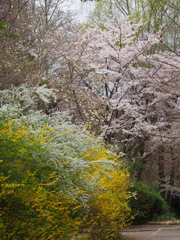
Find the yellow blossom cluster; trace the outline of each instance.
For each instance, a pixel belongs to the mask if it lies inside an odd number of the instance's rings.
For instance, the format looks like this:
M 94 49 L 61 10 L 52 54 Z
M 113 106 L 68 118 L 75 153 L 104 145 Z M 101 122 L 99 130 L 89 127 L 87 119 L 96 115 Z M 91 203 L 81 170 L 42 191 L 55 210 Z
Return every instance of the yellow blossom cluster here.
M 129 178 L 130 176 L 126 168 L 121 166 L 115 154 L 109 154 L 109 151 L 103 147 L 95 149 L 93 148 L 89 149 L 89 152 L 83 154 L 89 161 L 93 162 L 92 167 L 89 168 L 87 178 L 89 182 L 91 177 L 95 177 L 97 180 L 97 186 L 96 190 L 92 195 L 90 201 L 90 209 L 89 213 L 85 217 L 86 224 L 89 223 L 90 228 L 93 235 L 93 239 L 97 240 L 100 239 L 119 239 L 119 230 L 131 223 L 132 217 L 130 217 L 130 209 L 128 205 L 128 200 L 131 196 L 127 191 L 129 184 Z M 106 161 L 112 161 L 118 164 L 113 166 L 109 166 Z

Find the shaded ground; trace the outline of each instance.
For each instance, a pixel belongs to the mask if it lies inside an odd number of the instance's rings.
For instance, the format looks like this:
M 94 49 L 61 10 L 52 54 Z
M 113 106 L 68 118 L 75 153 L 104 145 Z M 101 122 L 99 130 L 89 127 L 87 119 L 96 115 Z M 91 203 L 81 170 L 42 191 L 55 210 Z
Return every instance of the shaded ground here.
M 137 226 L 132 226 L 122 232 L 122 236 L 124 239 L 131 240 L 180 240 L 180 222 L 178 221 L 170 221 L 168 222 L 158 223 L 154 223 L 149 225 Z

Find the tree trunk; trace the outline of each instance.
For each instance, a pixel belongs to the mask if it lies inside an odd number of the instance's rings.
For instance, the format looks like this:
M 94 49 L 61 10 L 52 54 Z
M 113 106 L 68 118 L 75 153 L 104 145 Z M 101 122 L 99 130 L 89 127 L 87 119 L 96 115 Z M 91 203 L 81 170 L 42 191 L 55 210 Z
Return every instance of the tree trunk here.
M 165 159 L 164 160 L 165 154 L 164 147 L 165 146 L 161 145 L 158 150 L 158 171 L 160 186 L 161 195 L 165 198 L 166 198 L 166 195 L 165 186 L 164 186 L 166 182 L 165 179 L 165 161 L 164 163 Z

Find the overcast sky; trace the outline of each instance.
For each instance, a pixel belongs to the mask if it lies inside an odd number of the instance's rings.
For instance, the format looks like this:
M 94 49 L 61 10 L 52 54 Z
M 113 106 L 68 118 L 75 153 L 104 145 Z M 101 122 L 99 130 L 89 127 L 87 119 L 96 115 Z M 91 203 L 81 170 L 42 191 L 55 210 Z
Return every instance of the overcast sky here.
M 93 11 L 94 8 L 96 3 L 95 1 L 91 1 L 83 2 L 80 0 L 67 0 L 65 4 L 65 9 L 67 9 L 72 11 L 77 14 L 78 17 L 77 17 L 80 22 L 85 21 L 90 12 Z

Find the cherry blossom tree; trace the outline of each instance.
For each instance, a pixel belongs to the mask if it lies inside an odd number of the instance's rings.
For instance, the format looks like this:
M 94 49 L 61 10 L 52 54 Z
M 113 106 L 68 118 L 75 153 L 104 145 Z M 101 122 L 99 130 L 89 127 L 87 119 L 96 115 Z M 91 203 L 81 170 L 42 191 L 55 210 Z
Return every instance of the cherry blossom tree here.
M 161 183 L 168 181 L 171 176 L 175 176 L 175 170 L 174 165 L 178 166 L 179 161 L 175 153 L 174 146 L 178 146 L 179 142 L 178 137 L 179 121 L 178 123 L 179 111 L 179 102 L 180 90 L 179 86 L 180 60 L 177 53 L 170 51 L 152 53 L 151 48 L 159 44 L 162 39 L 161 30 L 155 34 L 148 33 L 142 37 L 137 33 L 141 30 L 142 23 L 138 23 L 117 17 L 114 15 L 111 20 L 102 22 L 95 26 L 86 29 L 79 44 L 86 46 L 83 53 L 88 64 L 84 65 L 87 75 L 83 80 L 83 84 L 86 84 L 87 88 L 104 100 L 107 115 L 103 129 L 102 136 L 109 142 L 117 145 L 119 150 L 124 152 L 131 165 L 137 163 L 137 160 L 141 160 L 143 165 L 148 165 L 150 160 L 154 153 L 156 154 L 156 165 L 159 170 L 157 173 L 157 180 Z M 136 173 L 135 177 L 141 179 L 142 175 L 141 168 Z M 173 163 L 170 160 L 166 171 L 167 166 L 167 151 L 171 152 L 168 156 L 172 159 Z
M 106 15 L 106 17 L 111 15 L 114 10 L 122 17 L 129 17 L 132 19 L 138 19 L 143 21 L 143 25 L 141 29 L 140 34 L 142 35 L 147 32 L 156 33 L 163 25 L 163 30 L 162 32 L 163 36 L 163 40 L 159 46 L 158 44 L 158 49 L 165 49 L 169 48 L 175 51 L 179 46 L 179 16 L 180 4 L 179 0 L 165 0 L 167 1 L 162 0 L 158 1 L 150 0 L 128 0 L 124 1 L 120 0 L 102 0 L 98 2 L 98 3 L 89 20 L 91 22 L 95 22 L 102 21 Z

